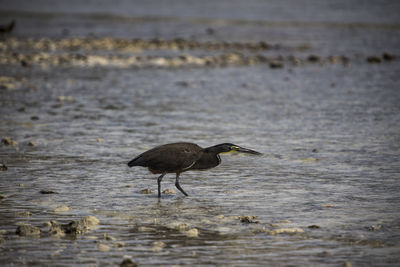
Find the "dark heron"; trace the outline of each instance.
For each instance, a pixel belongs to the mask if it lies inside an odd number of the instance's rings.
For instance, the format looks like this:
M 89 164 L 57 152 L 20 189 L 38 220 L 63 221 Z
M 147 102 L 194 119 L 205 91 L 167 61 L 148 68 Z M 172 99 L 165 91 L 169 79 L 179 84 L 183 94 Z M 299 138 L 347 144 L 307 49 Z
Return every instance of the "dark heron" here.
M 220 153 L 239 152 L 257 155 L 262 155 L 262 153 L 241 147 L 237 145 L 229 143 L 225 143 L 205 148 L 203 148 L 193 143 L 180 142 L 178 143 L 167 144 L 156 147 L 141 154 L 128 163 L 128 167 L 138 166 L 147 167 L 152 174 L 162 174 L 157 178 L 158 186 L 158 197 L 161 197 L 161 182 L 163 177 L 168 173 L 176 173 L 176 180 L 175 185 L 184 195 L 189 196 L 182 188 L 179 183 L 179 177 L 182 172 L 193 170 L 205 170 L 213 168 L 217 166 L 221 163 Z

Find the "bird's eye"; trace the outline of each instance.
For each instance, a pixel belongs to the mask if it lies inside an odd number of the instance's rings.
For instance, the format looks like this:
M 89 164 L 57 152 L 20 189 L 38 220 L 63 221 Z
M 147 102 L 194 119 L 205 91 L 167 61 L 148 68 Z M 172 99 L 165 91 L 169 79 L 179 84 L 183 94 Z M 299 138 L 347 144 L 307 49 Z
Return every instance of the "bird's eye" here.
M 236 150 L 240 147 L 237 146 L 231 146 L 231 150 Z

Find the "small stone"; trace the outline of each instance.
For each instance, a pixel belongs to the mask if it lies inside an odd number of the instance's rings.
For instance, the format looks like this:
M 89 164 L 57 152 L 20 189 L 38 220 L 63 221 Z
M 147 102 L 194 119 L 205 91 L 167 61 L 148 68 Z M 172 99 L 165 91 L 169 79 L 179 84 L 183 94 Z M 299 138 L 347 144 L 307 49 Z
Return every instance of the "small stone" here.
M 273 69 L 278 68 L 283 68 L 284 65 L 283 64 L 281 61 L 273 60 L 275 61 L 271 61 L 269 64 L 270 68 L 275 68 Z
M 311 229 L 320 229 L 321 227 L 317 225 L 309 225 L 308 228 Z
M 367 230 L 372 231 L 380 230 L 382 227 L 382 225 L 373 225 L 368 227 L 367 226 Z
M 39 120 L 39 117 L 37 116 L 31 116 L 31 120 Z
M 278 229 L 272 230 L 269 232 L 271 235 L 284 234 L 289 234 L 298 233 L 302 233 L 305 231 L 300 228 L 282 228 Z
M 256 216 L 240 216 L 238 217 L 241 222 L 244 223 L 259 223 L 258 219 L 257 221 L 258 217 Z
M 5 196 L 0 194 L 0 200 L 2 200 L 6 197 Z
M 102 143 L 103 141 L 103 139 L 102 138 L 98 138 L 95 140 L 99 143 Z
M 173 189 L 167 189 L 162 192 L 164 194 L 176 194 L 176 191 Z
M 149 189 L 144 189 L 139 191 L 141 192 L 139 193 L 144 194 L 150 194 L 153 192 Z
M 315 55 L 309 55 L 307 59 L 309 62 L 316 63 L 321 61 L 321 58 L 319 56 Z
M 352 267 L 352 265 L 349 261 L 345 261 L 342 265 L 342 267 Z
M 194 228 L 191 229 L 183 233 L 188 237 L 198 237 L 199 233 L 198 229 Z
M 153 247 L 152 246 L 152 251 L 157 252 L 159 252 L 163 250 L 163 248 L 167 245 L 164 242 L 160 241 L 156 241 L 152 243 Z
M 315 149 L 312 149 L 313 154 L 314 153 L 317 153 L 318 151 L 318 150 L 314 148 Z
M 71 101 L 74 99 L 70 96 L 59 96 L 57 99 L 57 101 L 62 102 L 67 101 Z
M 60 205 L 62 206 L 59 206 L 53 209 L 53 212 L 57 212 L 55 213 L 62 212 L 66 212 L 70 210 L 70 209 L 69 207 L 65 205 Z
M 8 168 L 4 163 L 0 163 L 0 171 L 7 171 L 8 169 Z
M 33 215 L 32 212 L 28 211 L 24 211 L 20 212 L 17 212 L 16 215 L 20 217 L 31 217 Z
M 371 56 L 367 57 L 367 62 L 370 63 L 381 63 L 382 61 L 382 59 L 378 56 Z
M 125 259 L 121 262 L 119 266 L 122 267 L 137 267 L 138 265 L 130 259 L 128 258 Z
M 39 228 L 28 224 L 24 225 L 22 225 L 18 226 L 16 230 L 16 234 L 20 236 L 36 236 L 40 235 L 41 231 Z
M 33 147 L 37 145 L 33 142 L 33 141 L 29 141 L 27 144 L 27 145 Z
M 102 252 L 106 252 L 110 250 L 110 247 L 109 246 L 102 243 L 99 243 L 98 246 L 98 250 Z
M 125 247 L 125 242 L 121 241 L 120 241 L 113 243 L 113 246 L 116 248 L 120 248 Z
M 329 207 L 327 208 L 337 207 L 335 205 L 331 204 L 321 204 L 322 207 Z
M 100 222 L 100 220 L 93 216 L 90 215 L 85 217 L 80 220 L 80 224 L 86 229 L 92 229 L 97 227 L 97 226 Z
M 3 229 L 1 230 L 0 231 L 0 235 L 5 235 L 7 232 L 7 230 Z
M 111 236 L 106 233 L 104 233 L 103 236 L 104 239 L 107 240 L 113 241 L 117 239 Z
M 39 191 L 41 192 L 39 193 L 44 194 L 56 194 L 57 192 L 47 189 L 43 189 Z
M 395 59 L 396 57 L 396 56 L 387 52 L 384 52 L 382 56 L 385 61 L 391 61 Z
M 14 146 L 18 144 L 18 142 L 17 142 L 10 137 L 6 137 L 2 138 L 2 143 L 5 145 L 10 146 Z

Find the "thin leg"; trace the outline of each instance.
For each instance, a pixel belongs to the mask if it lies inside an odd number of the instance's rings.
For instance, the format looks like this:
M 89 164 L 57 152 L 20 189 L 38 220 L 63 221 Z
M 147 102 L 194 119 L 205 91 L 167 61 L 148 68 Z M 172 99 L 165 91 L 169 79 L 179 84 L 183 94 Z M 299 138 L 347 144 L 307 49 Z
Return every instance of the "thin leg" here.
M 188 196 L 188 195 L 182 188 L 179 183 L 179 177 L 180 173 L 176 173 L 176 181 L 175 185 L 177 188 L 178 189 L 186 196 Z
M 167 173 L 165 172 L 159 176 L 157 180 L 158 184 L 158 196 L 160 199 L 161 195 L 161 183 L 162 179 Z

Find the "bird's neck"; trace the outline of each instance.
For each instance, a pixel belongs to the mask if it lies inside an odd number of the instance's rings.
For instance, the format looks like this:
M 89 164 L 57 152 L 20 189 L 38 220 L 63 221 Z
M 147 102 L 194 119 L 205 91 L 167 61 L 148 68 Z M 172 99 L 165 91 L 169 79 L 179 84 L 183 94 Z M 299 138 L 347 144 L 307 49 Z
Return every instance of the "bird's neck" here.
M 204 149 L 204 152 L 211 155 L 211 154 L 217 156 L 220 152 L 221 154 L 221 150 L 219 146 L 210 146 L 212 147 L 208 147 Z

